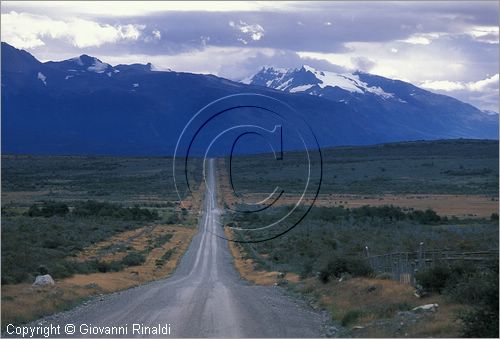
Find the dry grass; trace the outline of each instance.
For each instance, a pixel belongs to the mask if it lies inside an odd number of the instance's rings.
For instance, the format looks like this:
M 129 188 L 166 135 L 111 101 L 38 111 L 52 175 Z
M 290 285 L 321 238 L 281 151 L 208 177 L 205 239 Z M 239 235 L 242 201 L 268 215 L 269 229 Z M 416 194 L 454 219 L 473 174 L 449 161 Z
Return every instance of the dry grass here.
M 85 299 L 96 294 L 109 293 L 133 287 L 154 280 L 166 277 L 173 272 L 183 254 L 187 249 L 197 229 L 189 226 L 189 225 L 163 225 L 147 226 L 134 230 L 123 232 L 103 241 L 86 248 L 73 259 L 81 261 L 97 259 L 106 262 L 110 262 L 120 260 L 131 251 L 145 253 L 146 261 L 140 266 L 128 267 L 119 272 L 94 273 L 85 275 L 81 273 L 65 279 L 58 280 L 54 286 L 34 287 L 30 284 L 2 285 L 2 293 L 1 316 L 3 325 L 10 323 L 22 323 L 33 320 L 52 313 L 70 308 Z M 199 214 L 205 187 L 203 183 L 192 195 L 182 202 L 182 206 L 177 206 L 178 212 L 182 207 L 188 209 L 190 219 L 195 220 Z M 35 192 L 8 192 L 8 197 L 2 192 L 2 197 L 26 202 L 35 195 L 45 194 L 46 192 L 37 191 Z M 166 234 L 172 234 L 171 240 L 160 246 L 151 248 L 156 238 Z M 162 257 L 168 250 L 173 250 L 172 256 L 161 265 L 156 265 L 156 260 Z M 139 199 L 147 199 L 143 195 Z
M 374 206 L 391 205 L 400 207 L 404 209 L 425 210 L 430 208 L 437 212 L 440 216 L 444 216 L 462 218 L 489 218 L 492 213 L 498 213 L 498 198 L 492 198 L 491 196 L 475 195 L 419 194 L 400 194 L 366 195 L 344 194 L 320 194 L 315 202 L 315 206 L 333 207 L 341 205 L 348 208 L 354 208 L 366 205 Z M 228 175 L 223 169 L 218 177 L 219 201 L 221 207 L 224 202 L 229 205 L 232 206 L 243 202 L 242 198 L 234 195 L 229 183 L 230 183 Z M 276 202 L 276 206 L 294 204 L 298 201 L 296 196 L 284 195 Z M 266 197 L 268 193 L 245 193 L 245 200 L 252 201 L 259 201 Z M 226 168 L 224 159 L 219 159 L 218 168 L 222 169 Z
M 374 206 L 392 205 L 400 207 L 406 210 L 412 209 L 417 210 L 425 210 L 429 208 L 437 212 L 440 216 L 444 216 L 462 218 L 489 218 L 492 213 L 498 213 L 498 199 L 480 195 L 448 195 L 426 194 L 416 194 L 410 195 L 406 194 L 396 195 L 389 194 L 383 195 L 358 195 L 342 194 L 340 195 L 331 194 L 327 195 L 320 195 L 314 205 L 328 207 L 343 206 L 349 208 L 357 208 L 365 205 Z M 240 199 L 234 196 L 228 185 L 223 185 L 224 201 L 229 204 L 241 203 Z M 296 203 L 297 197 L 284 196 L 276 202 L 276 206 Z M 261 194 L 245 194 L 248 199 L 258 201 L 267 195 L 263 193 Z
M 240 277 L 255 284 L 269 286 L 278 283 L 280 272 L 274 271 L 257 270 L 255 262 L 246 256 L 242 247 L 237 243 L 229 241 L 229 248 L 234 260 L 233 262 L 236 269 L 239 273 Z M 239 199 L 234 195 L 229 183 L 229 178 L 226 171 L 224 170 L 225 166 L 224 159 L 220 158 L 218 160 L 217 167 L 219 170 L 217 177 L 218 202 L 219 206 L 222 206 L 224 202 L 231 205 L 238 203 Z M 284 279 L 285 279 L 291 282 L 297 282 L 299 279 L 298 275 L 291 273 L 287 273 Z M 226 237 L 229 239 L 233 239 L 233 233 L 230 228 L 226 227 L 225 230 Z
M 149 240 L 152 240 L 161 235 L 169 233 L 173 235 L 170 241 L 159 247 L 154 248 L 149 251 L 145 263 L 139 266 L 129 267 L 119 272 L 95 273 L 86 275 L 80 274 L 56 282 L 55 286 L 39 287 L 33 287 L 29 284 L 2 285 L 2 307 L 1 311 L 3 324 L 25 322 L 71 307 L 87 297 L 102 293 L 108 293 L 133 287 L 149 281 L 166 277 L 174 270 L 183 254 L 187 249 L 196 229 L 179 226 L 172 226 L 149 226 L 139 229 L 122 233 L 112 238 L 92 246 L 82 251 L 76 260 L 81 260 L 97 258 L 107 261 L 119 259 L 126 255 L 128 251 L 100 255 L 101 250 L 113 244 L 127 242 L 131 250 L 144 250 L 150 244 Z M 170 259 L 161 266 L 156 266 L 156 262 L 167 250 L 175 250 Z
M 457 311 L 464 307 L 456 304 L 451 304 L 438 295 L 432 296 L 423 299 L 415 298 L 413 287 L 389 280 L 362 278 L 355 278 L 342 282 L 334 281 L 324 284 L 313 278 L 304 281 L 298 289 L 304 293 L 312 294 L 318 302 L 320 307 L 330 310 L 333 320 L 342 324 L 352 331 L 351 335 L 355 337 L 427 337 L 431 336 L 448 337 L 455 337 L 459 335 L 460 324 L 455 320 Z M 394 318 L 401 311 L 407 311 L 420 305 L 434 303 L 440 304 L 436 313 L 431 312 L 413 322 L 406 319 Z
M 276 284 L 280 280 L 279 277 L 280 272 L 274 271 L 256 270 L 256 266 L 253 260 L 246 257 L 242 247 L 237 243 L 229 240 L 229 247 L 234 260 L 233 262 L 236 269 L 239 273 L 240 277 L 255 284 L 268 286 Z M 295 283 L 300 280 L 297 274 L 288 272 L 285 276 L 284 280 Z M 225 229 L 225 233 L 228 239 L 232 239 L 232 230 L 226 227 Z

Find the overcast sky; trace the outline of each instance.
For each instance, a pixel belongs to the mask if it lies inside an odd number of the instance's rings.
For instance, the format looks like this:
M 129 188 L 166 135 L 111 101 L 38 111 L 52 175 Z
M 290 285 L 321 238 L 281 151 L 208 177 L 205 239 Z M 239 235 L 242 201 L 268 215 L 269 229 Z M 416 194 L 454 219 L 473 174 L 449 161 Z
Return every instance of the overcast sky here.
M 210 73 L 235 80 L 239 80 L 257 72 L 262 66 L 297 67 L 305 64 L 324 70 L 347 72 L 358 70 L 407 81 L 433 91 L 450 95 L 485 109 L 498 111 L 499 81 L 498 67 L 499 47 L 498 1 L 388 2 L 192 2 L 26 2 L 2 1 L 1 39 L 18 48 L 25 49 L 42 61 L 61 60 L 83 54 L 89 54 L 113 65 L 121 63 L 150 62 L 157 68 L 200 73 Z

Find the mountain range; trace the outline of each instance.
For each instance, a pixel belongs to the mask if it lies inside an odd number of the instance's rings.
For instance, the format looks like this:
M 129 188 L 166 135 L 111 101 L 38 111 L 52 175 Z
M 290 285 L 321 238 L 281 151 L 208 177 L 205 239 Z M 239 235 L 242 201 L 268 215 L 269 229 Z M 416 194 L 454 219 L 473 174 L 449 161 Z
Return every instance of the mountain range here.
M 360 72 L 345 74 L 321 71 L 308 66 L 295 69 L 264 68 L 252 77 L 240 82 L 231 81 L 217 76 L 168 71 L 156 71 L 151 64 L 111 65 L 91 56 L 85 55 L 62 61 L 41 62 L 29 53 L 1 42 L 2 153 L 47 154 L 169 155 L 173 154 L 178 137 L 186 124 L 196 112 L 212 101 L 228 95 L 251 92 L 270 96 L 285 102 L 295 109 L 310 126 L 322 147 L 344 145 L 362 145 L 398 141 L 446 139 L 459 138 L 498 139 L 498 114 L 492 114 L 448 96 L 432 93 L 406 82 Z M 256 144 L 245 147 L 244 152 L 264 151 Z M 301 146 L 288 139 L 284 148 L 293 149 Z M 238 123 L 230 118 L 223 122 L 228 126 Z M 226 148 L 221 147 L 216 153 L 224 153 Z M 264 119 L 264 125 L 273 123 Z

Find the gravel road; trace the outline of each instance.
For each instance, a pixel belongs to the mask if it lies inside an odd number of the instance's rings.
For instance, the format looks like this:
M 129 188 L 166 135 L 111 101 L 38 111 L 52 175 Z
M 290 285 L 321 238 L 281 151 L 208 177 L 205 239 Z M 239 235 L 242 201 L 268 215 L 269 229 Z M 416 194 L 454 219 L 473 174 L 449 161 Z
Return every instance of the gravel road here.
M 321 337 L 325 315 L 314 311 L 304 302 L 286 295 L 281 288 L 252 285 L 241 279 L 232 264 L 232 259 L 226 240 L 216 237 L 213 233 L 220 233 L 219 214 L 216 203 L 214 160 L 209 160 L 207 175 L 208 189 L 204 199 L 204 212 L 199 225 L 199 230 L 176 270 L 171 277 L 93 300 L 72 310 L 47 317 L 32 324 L 61 325 L 61 335 L 70 337 L 79 336 L 106 337 L 102 334 L 89 335 L 80 333 L 80 329 L 88 329 L 90 324 L 95 332 L 113 326 L 122 326 L 127 328 L 127 335 L 111 335 L 110 337 L 153 336 L 132 331 L 134 323 L 146 326 L 170 325 L 170 337 Z M 74 335 L 64 335 L 64 327 L 68 324 L 74 324 L 76 331 Z

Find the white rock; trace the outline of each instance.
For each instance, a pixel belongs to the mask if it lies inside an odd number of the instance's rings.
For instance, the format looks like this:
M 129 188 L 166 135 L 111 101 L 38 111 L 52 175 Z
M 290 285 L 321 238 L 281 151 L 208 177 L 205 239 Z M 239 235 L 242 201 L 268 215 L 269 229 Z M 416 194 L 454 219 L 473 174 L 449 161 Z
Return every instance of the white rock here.
M 52 277 L 48 274 L 44 275 L 41 275 L 37 276 L 34 283 L 33 282 L 33 286 L 41 286 L 50 285 L 54 285 L 55 283 Z
M 412 309 L 412 311 L 416 312 L 425 311 L 429 311 L 434 312 L 438 309 L 439 305 L 436 303 L 432 304 L 428 304 L 419 306 Z

